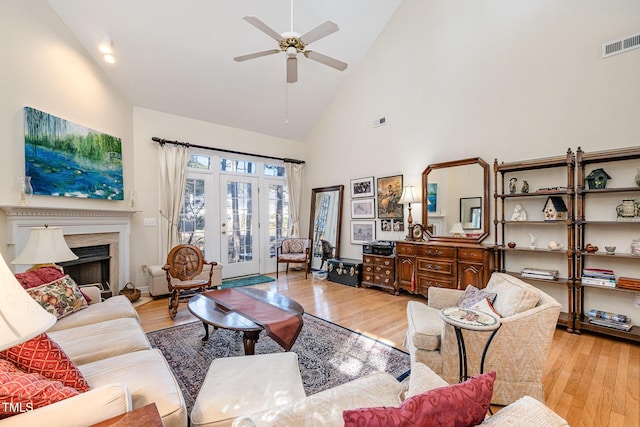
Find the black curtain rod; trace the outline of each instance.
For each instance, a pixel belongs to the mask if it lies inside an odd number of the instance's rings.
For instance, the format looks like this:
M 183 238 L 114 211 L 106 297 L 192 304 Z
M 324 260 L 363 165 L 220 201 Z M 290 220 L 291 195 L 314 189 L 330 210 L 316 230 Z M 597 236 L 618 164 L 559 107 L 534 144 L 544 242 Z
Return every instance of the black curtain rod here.
M 277 160 L 281 160 L 285 162 L 299 164 L 305 164 L 305 161 L 301 160 L 286 158 L 281 158 L 270 156 L 265 155 L 248 153 L 232 150 L 218 148 L 205 146 L 183 142 L 177 141 L 172 141 L 156 137 L 152 137 L 152 140 L 162 145 L 166 143 L 171 144 L 182 146 L 192 147 L 209 150 L 250 156 Z

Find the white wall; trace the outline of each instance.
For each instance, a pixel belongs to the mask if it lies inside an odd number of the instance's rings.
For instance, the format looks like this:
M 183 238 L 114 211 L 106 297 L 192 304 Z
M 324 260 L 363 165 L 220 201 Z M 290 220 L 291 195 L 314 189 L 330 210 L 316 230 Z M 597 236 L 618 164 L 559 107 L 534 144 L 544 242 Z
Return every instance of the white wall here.
M 141 265 L 153 265 L 164 263 L 166 255 L 159 254 L 159 187 L 158 144 L 152 140 L 152 136 L 174 141 L 188 142 L 192 144 L 284 158 L 293 158 L 304 160 L 305 147 L 303 143 L 265 135 L 191 119 L 147 109 L 135 107 L 134 112 L 134 157 L 135 161 L 134 166 L 137 197 L 136 210 L 142 211 L 134 216 L 132 227 L 134 238 L 132 242 L 132 277 L 139 283 L 146 283 L 146 279 L 142 273 Z M 143 227 L 143 218 L 156 218 L 157 227 Z M 212 259 L 219 259 L 219 254 L 213 254 Z M 304 212 L 301 216 L 308 216 L 308 209 Z
M 12 187 L 16 177 L 25 175 L 23 112 L 23 106 L 30 106 L 79 124 L 121 138 L 122 142 L 125 195 L 133 188 L 132 105 L 113 85 L 45 1 L 35 0 L 20 1 L 10 0 L 2 2 L 0 16 L 0 135 L 0 183 L 0 205 L 15 205 L 17 201 Z M 31 204 L 36 206 L 108 209 L 126 209 L 127 202 L 40 196 L 34 196 Z M 11 258 L 13 249 L 2 244 L 0 251 L 5 258 Z M 0 241 L 6 242 L 7 238 L 4 221 L 0 221 Z
M 381 177 L 403 173 L 405 184 L 421 185 L 420 176 L 426 166 L 432 163 L 479 156 L 489 163 L 564 155 L 568 148 L 590 151 L 638 145 L 640 132 L 640 86 L 637 80 L 640 70 L 640 49 L 605 59 L 600 58 L 601 44 L 640 31 L 640 2 L 633 0 L 606 2 L 598 0 L 482 0 L 404 0 L 367 56 L 343 87 L 308 140 L 310 165 L 305 172 L 306 194 L 314 187 L 341 184 L 348 188 L 350 179 L 370 176 Z M 349 244 L 350 215 L 344 214 L 341 256 L 358 258 L 362 247 Z M 610 309 L 637 314 L 640 310 L 632 308 L 632 294 L 619 294 Z M 376 237 L 384 239 L 402 238 L 402 233 L 378 233 Z M 386 116 L 387 125 L 373 128 L 373 120 Z M 415 222 L 421 222 L 419 205 L 412 210 Z M 562 290 L 556 297 L 566 305 L 566 291 Z M 349 213 L 350 197 L 347 190 L 344 209 Z M 493 234 L 484 242 L 494 243 Z

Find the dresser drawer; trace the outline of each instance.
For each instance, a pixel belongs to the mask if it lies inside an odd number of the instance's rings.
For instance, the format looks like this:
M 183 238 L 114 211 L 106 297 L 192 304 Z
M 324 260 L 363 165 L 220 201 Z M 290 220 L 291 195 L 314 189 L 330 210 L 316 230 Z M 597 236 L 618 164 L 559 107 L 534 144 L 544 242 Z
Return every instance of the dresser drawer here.
M 374 283 L 387 286 L 393 286 L 394 284 L 394 280 L 393 276 L 385 275 L 374 275 Z
M 379 275 L 389 276 L 393 276 L 394 274 L 394 270 L 392 267 L 382 266 L 375 266 L 374 269 L 374 274 Z
M 375 257 L 374 260 L 374 264 L 377 266 L 381 266 L 390 267 L 394 265 L 395 263 L 395 258 L 383 257 Z
M 371 274 L 373 273 L 375 268 L 374 265 L 368 264 L 363 264 L 363 273 L 367 273 Z
M 400 242 L 396 242 L 396 253 L 400 255 L 415 255 L 416 251 L 416 249 L 415 249 L 417 245 L 404 243 Z
M 376 261 L 374 260 L 377 258 L 372 255 L 363 254 L 363 263 L 366 264 L 372 264 Z
M 482 261 L 483 259 L 484 250 L 479 249 L 458 248 L 458 259 L 477 261 Z
M 416 278 L 418 288 L 424 289 L 428 289 L 428 287 L 451 288 L 456 288 L 453 278 L 445 278 L 447 277 L 439 278 L 435 277 L 426 275 L 418 274 Z
M 455 248 L 451 247 L 442 247 L 436 246 L 422 245 L 417 247 L 417 256 L 422 256 L 432 258 L 440 258 L 455 259 Z
M 417 268 L 418 272 L 427 272 L 441 274 L 446 274 L 451 275 L 454 273 L 453 262 L 451 261 L 441 261 L 437 260 L 417 258 Z

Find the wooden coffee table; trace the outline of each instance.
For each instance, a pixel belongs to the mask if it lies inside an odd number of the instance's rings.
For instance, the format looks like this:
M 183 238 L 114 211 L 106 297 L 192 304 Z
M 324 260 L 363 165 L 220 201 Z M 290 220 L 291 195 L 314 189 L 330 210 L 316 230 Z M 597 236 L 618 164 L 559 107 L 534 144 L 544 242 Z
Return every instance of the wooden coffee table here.
M 258 340 L 260 332 L 265 328 L 254 322 L 247 316 L 237 310 L 226 307 L 220 304 L 214 299 L 215 293 L 220 291 L 213 290 L 193 296 L 188 303 L 188 309 L 193 315 L 202 321 L 205 329 L 205 334 L 202 340 L 207 341 L 209 337 L 209 325 L 213 326 L 215 330 L 219 328 L 243 332 L 243 339 L 245 355 L 255 355 L 255 344 Z M 302 316 L 305 310 L 298 302 L 279 294 L 255 288 L 244 288 L 240 291 L 265 303 L 290 313 Z

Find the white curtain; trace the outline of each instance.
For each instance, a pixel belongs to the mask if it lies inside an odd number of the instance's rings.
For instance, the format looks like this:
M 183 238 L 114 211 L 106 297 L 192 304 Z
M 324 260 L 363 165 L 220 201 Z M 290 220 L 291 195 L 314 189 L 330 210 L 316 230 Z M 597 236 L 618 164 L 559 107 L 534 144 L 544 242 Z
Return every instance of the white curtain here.
M 180 243 L 179 239 L 178 228 L 179 217 L 184 196 L 187 168 L 187 163 L 189 159 L 189 148 L 186 146 L 181 146 L 169 144 L 160 144 L 159 157 L 161 180 L 160 190 L 161 194 L 162 238 L 161 244 L 163 254 L 167 254 L 172 248 Z
M 289 237 L 300 237 L 299 226 L 299 214 L 302 184 L 302 170 L 304 165 L 290 162 L 285 163 L 287 185 L 289 198 L 289 216 L 290 222 Z

